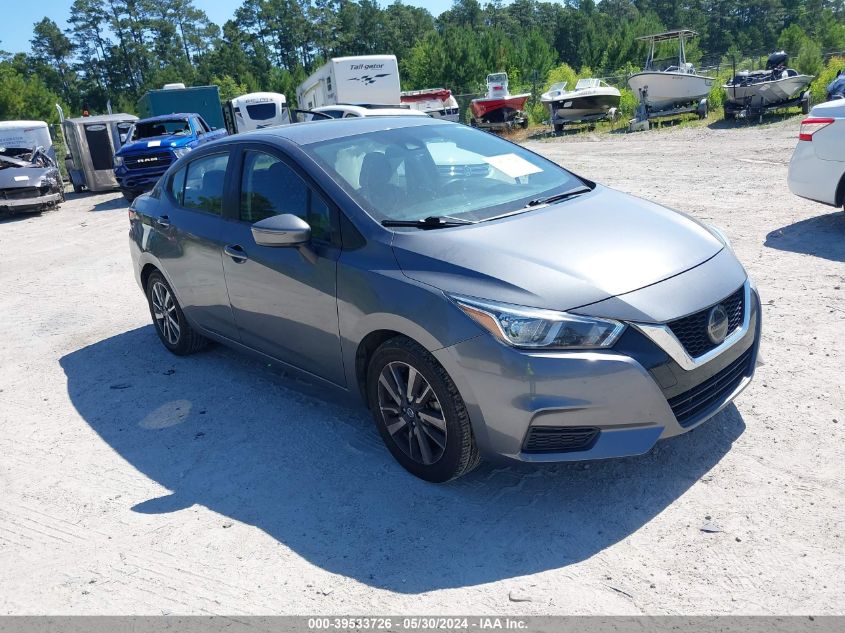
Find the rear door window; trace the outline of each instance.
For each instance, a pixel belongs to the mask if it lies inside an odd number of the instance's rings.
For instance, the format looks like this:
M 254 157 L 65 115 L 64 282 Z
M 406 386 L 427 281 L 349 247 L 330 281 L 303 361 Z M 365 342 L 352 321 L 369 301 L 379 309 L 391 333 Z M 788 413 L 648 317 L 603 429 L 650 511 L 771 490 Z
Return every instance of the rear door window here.
M 225 153 L 201 157 L 190 162 L 186 167 L 184 190 L 182 205 L 186 208 L 200 211 L 216 215 L 222 215 L 223 197 L 229 154 Z

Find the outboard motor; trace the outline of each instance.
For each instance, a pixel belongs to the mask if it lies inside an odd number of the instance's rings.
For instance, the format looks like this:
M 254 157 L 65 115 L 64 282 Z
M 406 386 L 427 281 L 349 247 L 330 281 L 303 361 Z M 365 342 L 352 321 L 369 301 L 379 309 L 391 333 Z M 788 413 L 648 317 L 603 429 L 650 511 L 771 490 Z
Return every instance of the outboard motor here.
M 780 51 L 771 54 L 768 58 L 766 65 L 766 70 L 773 70 L 781 68 L 785 68 L 788 61 L 788 54 L 784 51 Z

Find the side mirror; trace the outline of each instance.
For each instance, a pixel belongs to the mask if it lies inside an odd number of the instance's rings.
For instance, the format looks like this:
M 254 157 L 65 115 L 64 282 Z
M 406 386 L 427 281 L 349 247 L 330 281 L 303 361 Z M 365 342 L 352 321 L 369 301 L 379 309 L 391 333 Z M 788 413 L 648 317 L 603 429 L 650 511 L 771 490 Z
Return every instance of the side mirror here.
M 250 230 L 257 245 L 272 247 L 283 247 L 300 245 L 309 241 L 311 236 L 311 229 L 307 222 L 292 214 L 284 214 L 269 217 L 253 224 Z

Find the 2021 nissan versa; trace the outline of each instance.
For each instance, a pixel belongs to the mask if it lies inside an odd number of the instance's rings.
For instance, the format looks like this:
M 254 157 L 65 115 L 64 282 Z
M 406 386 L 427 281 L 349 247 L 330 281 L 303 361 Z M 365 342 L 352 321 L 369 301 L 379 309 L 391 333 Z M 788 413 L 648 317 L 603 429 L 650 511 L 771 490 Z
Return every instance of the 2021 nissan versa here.
M 759 342 L 760 312 L 758 295 L 722 233 L 674 211 L 584 180 L 522 147 L 469 127 L 421 117 L 375 117 L 277 127 L 214 142 L 176 161 L 151 193 L 138 198 L 130 211 L 130 243 L 137 279 L 147 296 L 156 331 L 166 348 L 179 355 L 198 351 L 209 338 L 262 355 L 359 395 L 365 401 L 390 452 L 411 474 L 441 483 L 470 471 L 484 457 L 546 462 L 630 456 L 648 451 L 657 440 L 691 430 L 728 404 L 752 379 Z

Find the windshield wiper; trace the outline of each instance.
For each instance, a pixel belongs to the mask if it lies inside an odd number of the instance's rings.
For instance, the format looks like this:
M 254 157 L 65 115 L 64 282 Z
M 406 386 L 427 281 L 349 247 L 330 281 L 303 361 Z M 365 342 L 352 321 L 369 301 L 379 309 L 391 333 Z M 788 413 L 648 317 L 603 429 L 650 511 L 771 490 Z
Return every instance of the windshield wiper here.
M 528 202 L 521 208 L 488 218 L 482 221 L 486 222 L 524 213 L 539 207 L 544 206 L 580 195 L 592 191 L 590 187 L 584 186 L 580 186 L 555 195 L 544 198 L 533 199 Z
M 381 225 L 387 227 L 412 227 L 426 230 L 474 224 L 477 222 L 468 220 L 446 216 L 429 216 L 424 219 L 414 220 L 382 220 Z
M 527 208 L 550 204 L 592 191 L 588 186 L 580 186 L 548 197 L 535 199 L 530 201 L 525 205 Z

